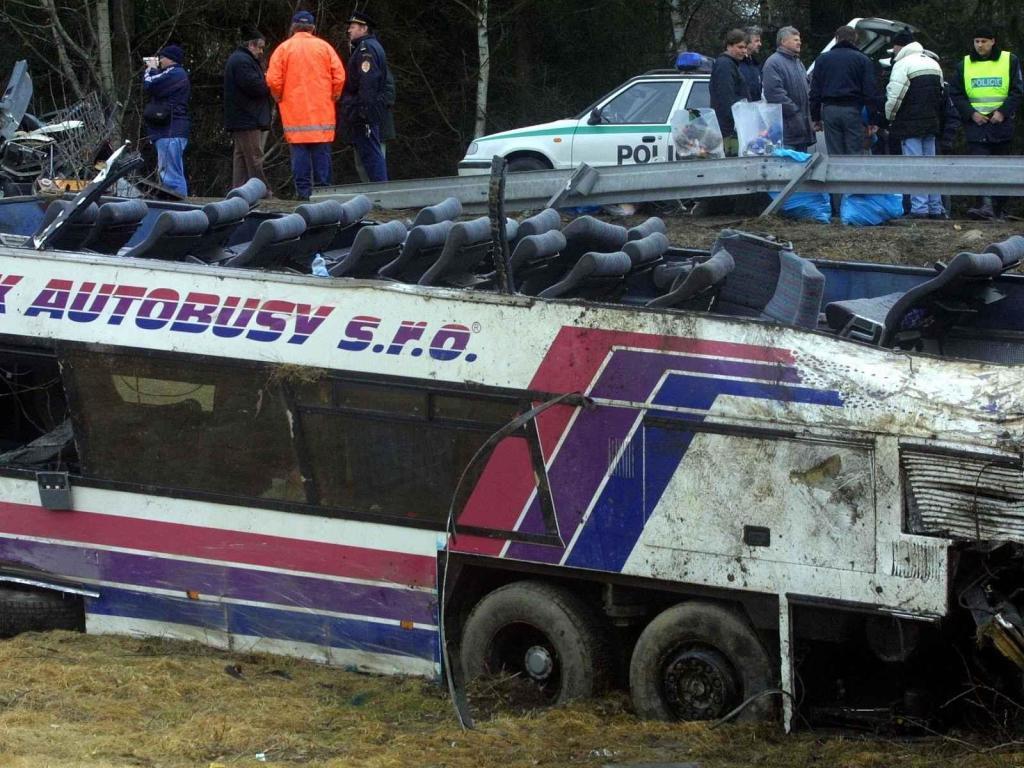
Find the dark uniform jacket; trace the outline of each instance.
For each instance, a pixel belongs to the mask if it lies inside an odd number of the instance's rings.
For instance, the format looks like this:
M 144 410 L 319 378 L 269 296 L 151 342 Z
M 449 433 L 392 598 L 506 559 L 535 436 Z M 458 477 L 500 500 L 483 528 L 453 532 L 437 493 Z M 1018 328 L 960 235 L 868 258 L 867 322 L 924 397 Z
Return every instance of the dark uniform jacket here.
M 821 122 L 821 105 L 827 104 L 868 108 L 871 124 L 877 124 L 882 106 L 880 95 L 877 89 L 874 67 L 870 59 L 851 43 L 843 41 L 839 43 L 830 50 L 820 55 L 814 63 L 809 94 L 810 100 L 811 120 Z
M 733 104 L 747 98 L 748 92 L 747 85 L 740 72 L 738 62 L 728 54 L 724 53 L 716 58 L 712 69 L 709 86 L 710 90 L 710 104 L 716 115 L 723 137 L 735 136 L 735 127 L 731 109 Z
M 759 101 L 762 97 L 762 83 L 761 66 L 750 56 L 748 56 L 739 63 L 739 69 L 742 76 L 747 85 L 747 98 L 751 101 Z
M 147 136 L 153 141 L 165 138 L 188 138 L 190 130 L 190 119 L 188 109 L 188 104 L 190 97 L 190 81 L 186 70 L 179 65 L 175 64 L 163 70 L 149 69 L 143 74 L 143 89 L 148 101 L 170 111 L 170 121 L 163 125 L 156 125 L 146 121 Z
M 261 65 L 254 55 L 245 46 L 236 49 L 227 60 L 224 73 L 224 122 L 226 130 L 230 132 L 256 129 L 261 130 L 269 130 L 271 122 L 271 97 Z
M 341 112 L 343 124 L 349 126 L 382 125 L 390 108 L 387 102 L 388 69 L 385 51 L 374 34 L 368 34 L 356 41 L 346 67 L 347 71 L 345 84 L 341 99 Z
M 962 119 L 966 141 L 981 143 L 1001 143 L 1011 141 L 1013 137 L 1015 117 L 1024 94 L 1020 65 L 1017 55 L 1010 54 L 1010 73 L 1011 81 L 1008 96 L 999 111 L 1003 113 L 1005 119 L 1001 124 L 987 123 L 978 126 L 971 118 L 974 111 L 966 92 L 964 81 L 964 60 L 960 59 L 955 73 L 949 82 L 951 97 Z M 997 60 L 1001 54 L 1001 49 L 994 45 L 988 57 L 982 57 L 972 50 L 970 57 L 973 62 L 988 59 Z

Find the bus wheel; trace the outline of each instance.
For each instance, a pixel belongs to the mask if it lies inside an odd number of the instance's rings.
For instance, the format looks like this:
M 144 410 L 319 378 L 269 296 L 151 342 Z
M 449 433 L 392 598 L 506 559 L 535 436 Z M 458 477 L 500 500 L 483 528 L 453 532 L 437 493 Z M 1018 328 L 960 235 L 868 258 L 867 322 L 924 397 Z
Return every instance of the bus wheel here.
M 733 611 L 718 605 L 694 602 L 676 605 L 659 614 L 643 631 L 635 647 L 630 664 L 630 691 L 635 710 L 641 717 L 664 720 L 707 720 L 721 718 L 750 696 L 774 686 L 772 668 L 768 655 L 751 627 Z M 758 720 L 772 716 L 772 702 L 764 697 L 754 701 L 740 713 L 739 719 Z
M 81 597 L 49 591 L 18 588 L 0 587 L 0 638 L 8 638 L 27 631 L 42 631 L 54 629 L 62 629 L 74 631 L 84 631 L 84 610 Z
M 466 623 L 461 642 L 461 660 L 467 680 L 488 675 L 512 675 L 521 686 L 519 699 L 542 706 L 561 704 L 572 699 L 590 697 L 601 689 L 610 664 L 607 640 L 595 614 L 584 602 L 565 589 L 542 582 L 520 581 L 500 588 L 484 597 L 473 609 Z

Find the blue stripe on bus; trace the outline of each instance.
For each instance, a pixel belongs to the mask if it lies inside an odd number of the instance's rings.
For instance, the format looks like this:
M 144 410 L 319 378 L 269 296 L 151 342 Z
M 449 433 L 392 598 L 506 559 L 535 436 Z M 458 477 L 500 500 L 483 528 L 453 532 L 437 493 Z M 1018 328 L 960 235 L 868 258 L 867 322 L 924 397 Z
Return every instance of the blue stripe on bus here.
M 678 430 L 647 425 L 637 430 L 624 452 L 632 455 L 632 466 L 622 460 L 609 478 L 565 563 L 570 566 L 620 572 L 633 550 L 649 517 L 657 506 L 673 475 L 677 471 L 694 436 L 693 432 L 684 428 Z M 725 395 L 833 406 L 843 405 L 838 392 L 815 390 L 810 388 L 670 374 L 654 398 L 655 405 L 691 408 L 697 410 L 709 410 L 719 395 Z M 703 421 L 702 415 L 653 410 L 648 412 L 662 418 Z
M 246 635 L 377 653 L 401 655 L 439 661 L 439 635 L 435 629 L 405 629 L 396 625 L 327 616 L 309 611 L 289 611 L 272 608 L 224 603 L 214 603 L 120 589 L 102 588 L 100 599 L 86 598 L 86 611 L 90 614 L 139 619 L 185 625 L 241 635 Z

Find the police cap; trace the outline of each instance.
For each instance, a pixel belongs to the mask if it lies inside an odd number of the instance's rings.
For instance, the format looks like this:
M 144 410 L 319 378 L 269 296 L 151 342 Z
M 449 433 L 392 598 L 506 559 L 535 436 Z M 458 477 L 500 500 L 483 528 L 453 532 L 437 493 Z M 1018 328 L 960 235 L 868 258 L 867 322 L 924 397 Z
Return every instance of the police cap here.
M 356 23 L 364 25 L 368 27 L 374 27 L 375 23 L 370 15 L 363 11 L 353 11 L 350 15 L 347 24 Z

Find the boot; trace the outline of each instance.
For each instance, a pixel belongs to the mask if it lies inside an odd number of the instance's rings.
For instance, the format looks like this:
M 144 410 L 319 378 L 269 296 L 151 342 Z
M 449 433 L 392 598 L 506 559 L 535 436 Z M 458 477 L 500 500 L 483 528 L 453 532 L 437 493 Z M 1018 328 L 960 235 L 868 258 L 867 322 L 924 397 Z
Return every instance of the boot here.
M 968 218 L 976 220 L 991 220 L 995 218 L 995 214 L 992 203 L 992 198 L 988 197 L 982 197 L 978 206 L 967 211 Z

